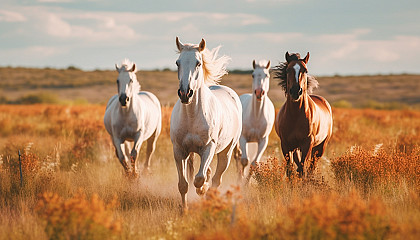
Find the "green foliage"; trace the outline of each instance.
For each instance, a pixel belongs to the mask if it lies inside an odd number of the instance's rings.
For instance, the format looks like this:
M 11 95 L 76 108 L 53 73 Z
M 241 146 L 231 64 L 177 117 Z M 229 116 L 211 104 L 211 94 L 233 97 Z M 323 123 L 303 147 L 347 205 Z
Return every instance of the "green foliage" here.
M 60 101 L 57 95 L 51 93 L 45 92 L 37 94 L 30 94 L 23 97 L 17 100 L 16 103 L 21 104 L 56 104 L 60 102 Z
M 334 102 L 332 103 L 332 107 L 341 108 L 352 108 L 352 103 L 348 102 L 350 101 L 344 100 L 340 100 L 336 102 Z

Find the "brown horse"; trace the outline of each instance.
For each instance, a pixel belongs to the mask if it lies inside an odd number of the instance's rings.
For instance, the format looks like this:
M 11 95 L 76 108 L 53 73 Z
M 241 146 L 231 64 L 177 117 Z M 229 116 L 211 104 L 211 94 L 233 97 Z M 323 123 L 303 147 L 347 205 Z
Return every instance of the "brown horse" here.
M 287 98 L 285 103 L 282 107 L 277 116 L 275 122 L 275 129 L 281 140 L 281 146 L 283 154 L 289 166 L 292 160 L 296 163 L 299 176 L 304 177 L 306 172 L 311 176 L 316 167 L 316 162 L 323 154 L 330 138 L 332 134 L 332 113 L 331 106 L 323 97 L 315 95 L 311 95 L 312 89 L 318 87 L 318 82 L 314 77 L 307 74 L 308 70 L 307 65 L 309 58 L 309 51 L 305 58 L 301 59 L 299 54 L 290 54 L 286 52 L 286 61 L 275 68 L 275 78 L 278 78 Z M 304 168 L 304 164 L 309 161 L 309 165 L 308 169 Z M 287 173 L 288 177 L 292 173 L 288 169 Z

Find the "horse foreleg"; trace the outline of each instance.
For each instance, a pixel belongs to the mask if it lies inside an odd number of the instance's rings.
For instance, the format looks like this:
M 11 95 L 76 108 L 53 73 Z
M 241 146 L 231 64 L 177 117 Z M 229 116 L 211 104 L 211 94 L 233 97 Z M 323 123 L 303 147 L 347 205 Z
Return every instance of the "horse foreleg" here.
M 285 165 L 286 171 L 286 177 L 290 178 L 293 168 L 292 163 L 293 165 L 293 151 L 290 151 L 287 147 L 282 140 L 281 145 L 281 147 L 284 158 L 286 161 L 286 167 Z
M 209 178 L 208 179 L 210 164 L 213 158 L 215 151 L 216 147 L 216 143 L 212 140 L 203 150 L 200 155 L 201 157 L 201 161 L 199 170 L 194 180 L 194 185 L 196 189 L 197 194 L 201 195 L 205 193 L 208 189 L 209 187 L 209 182 L 208 184 Z
M 253 173 L 253 171 L 256 166 L 256 164 L 260 161 L 263 154 L 268 144 L 268 136 L 263 138 L 258 142 L 258 147 L 256 156 L 254 160 L 251 164 L 251 167 L 248 174 L 246 178 L 246 182 L 248 183 Z
M 297 168 L 296 170 L 298 173 L 299 177 L 301 177 L 303 173 L 303 163 L 301 161 L 301 151 L 298 149 L 297 149 L 290 153 L 291 157 L 291 161 L 292 161 L 296 164 Z
M 304 166 L 305 162 L 310 162 L 311 160 L 313 144 L 311 143 L 314 142 L 310 139 L 304 143 L 301 147 L 301 161 L 300 170 L 298 166 L 298 171 L 301 177 L 305 177 Z
M 243 176 L 243 172 L 244 168 L 240 160 L 241 160 L 242 151 L 240 150 L 240 146 L 238 142 L 234 148 L 233 153 L 233 157 L 235 161 L 238 174 L 238 182 L 240 182 L 242 180 Z
M 223 173 L 225 172 L 229 165 L 233 148 L 236 146 L 232 146 L 232 143 L 222 151 L 221 152 L 217 154 L 217 165 L 215 174 L 212 179 L 212 188 L 216 188 L 221 185 L 222 177 Z
M 116 152 L 116 154 L 118 158 L 126 173 L 130 172 L 129 171 L 129 167 L 126 161 L 126 158 L 122 149 L 122 145 L 124 145 L 119 138 L 114 138 L 112 139 Z
M 248 164 L 249 160 L 248 159 L 247 146 L 247 142 L 246 138 L 241 135 L 240 140 L 239 138 L 240 149 L 242 154 L 241 157 L 241 163 L 244 169 Z
M 134 140 L 134 146 L 131 152 L 131 156 L 130 161 L 131 159 L 132 173 L 133 177 L 138 177 L 138 173 L 136 165 L 136 161 L 143 141 L 139 138 L 140 133 Z
M 189 182 L 193 182 L 194 166 L 194 153 L 190 153 L 187 159 L 187 172 L 188 180 Z
M 156 139 L 157 141 L 156 131 L 147 141 L 146 158 L 144 165 L 144 169 L 143 172 L 148 174 L 149 172 L 150 174 L 150 163 L 151 159 L 156 147 Z
M 240 164 L 238 164 L 240 168 L 239 173 L 239 178 L 242 180 L 244 178 L 245 172 L 245 168 L 248 164 L 249 162 L 247 148 L 247 141 L 245 137 L 241 135 L 239 141 L 240 148 L 241 152 L 241 159 Z
M 327 140 L 326 138 L 323 142 L 318 145 L 313 147 L 311 153 L 311 160 L 309 164 L 308 171 L 308 175 L 311 176 L 312 176 L 314 171 L 315 171 L 319 158 L 321 158 L 323 154 L 327 144 Z
M 185 211 L 187 210 L 187 197 L 186 195 L 188 191 L 188 185 L 189 185 L 186 177 L 187 175 L 187 160 L 188 154 L 183 151 L 182 151 L 177 147 L 174 145 L 173 149 L 174 153 L 174 157 L 177 169 L 179 179 L 178 184 L 178 188 L 181 195 L 182 205 L 182 210 Z

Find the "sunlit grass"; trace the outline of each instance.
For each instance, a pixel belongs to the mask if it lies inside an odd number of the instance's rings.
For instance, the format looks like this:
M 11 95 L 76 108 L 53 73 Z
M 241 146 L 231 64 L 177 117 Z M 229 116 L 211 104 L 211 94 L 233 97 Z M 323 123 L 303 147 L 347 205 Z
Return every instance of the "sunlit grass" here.
M 0 144 L 0 239 L 58 239 L 53 236 L 87 236 L 93 238 L 140 239 L 314 239 L 416 239 L 420 233 L 420 177 L 420 112 L 407 110 L 393 111 L 334 109 L 334 134 L 325 156 L 320 160 L 314 179 L 304 180 L 294 177 L 286 179 L 285 168 L 279 147 L 279 140 L 275 133 L 271 133 L 269 146 L 248 187 L 244 187 L 236 182 L 237 174 L 234 160 L 224 176 L 224 181 L 219 191 L 212 191 L 204 197 L 198 197 L 192 188 L 189 192 L 190 209 L 185 215 L 180 214 L 180 198 L 177 187 L 178 178 L 173 158 L 169 132 L 170 107 L 163 107 L 163 127 L 151 165 L 152 171 L 150 175 L 141 174 L 139 179 L 133 181 L 124 176 L 122 167 L 117 160 L 111 143 L 102 123 L 105 107 L 98 105 L 72 106 L 40 105 L 23 106 L 0 105 Z M 22 174 L 22 183 L 19 168 L 18 150 L 21 150 Z M 143 149 L 138 160 L 142 164 L 145 158 Z

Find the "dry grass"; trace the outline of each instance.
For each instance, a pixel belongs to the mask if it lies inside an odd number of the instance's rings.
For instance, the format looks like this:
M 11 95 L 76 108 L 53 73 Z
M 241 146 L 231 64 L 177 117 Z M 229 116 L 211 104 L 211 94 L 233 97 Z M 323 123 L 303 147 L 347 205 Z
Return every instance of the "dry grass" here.
M 420 112 L 407 110 L 393 111 L 334 109 L 334 133 L 325 158 L 321 159 L 314 179 L 304 180 L 293 177 L 286 180 L 284 162 L 281 156 L 278 137 L 272 132 L 264 162 L 259 165 L 249 187 L 237 188 L 235 164 L 231 164 L 225 176 L 220 191 L 212 191 L 202 198 L 198 197 L 192 189 L 189 193 L 190 210 L 186 215 L 180 215 L 180 198 L 177 188 L 177 177 L 169 135 L 170 107 L 163 107 L 163 128 L 152 163 L 152 175 L 144 175 L 133 181 L 125 178 L 121 167 L 117 160 L 102 122 L 105 107 L 101 105 L 71 106 L 43 105 L 0 105 L 0 156 L 0 239 L 169 239 L 391 239 L 416 239 L 420 233 L 420 163 L 419 159 L 420 135 Z M 20 180 L 18 150 L 22 153 L 22 184 Z M 144 161 L 144 150 L 140 155 L 140 162 Z
M 116 84 L 117 72 L 113 70 L 82 71 L 77 69 L 45 69 L 23 68 L 0 67 L 0 90 L 0 102 L 15 101 L 21 102 L 36 101 L 53 103 L 62 101 L 67 102 L 105 104 L 112 95 L 116 94 Z M 313 93 L 325 96 L 334 106 L 349 107 L 357 107 L 381 109 L 400 109 L 420 106 L 420 75 L 377 75 L 375 76 L 348 76 L 318 77 L 320 87 Z M 173 105 L 177 99 L 178 80 L 176 71 L 144 71 L 140 70 L 137 75 L 143 90 L 155 93 L 163 105 Z M 233 72 L 222 78 L 222 83 L 234 89 L 239 94 L 251 92 L 252 77 L 250 73 L 242 74 Z M 284 94 L 276 81 L 271 79 L 269 96 L 278 109 L 284 101 Z

